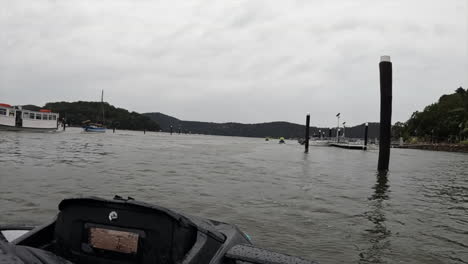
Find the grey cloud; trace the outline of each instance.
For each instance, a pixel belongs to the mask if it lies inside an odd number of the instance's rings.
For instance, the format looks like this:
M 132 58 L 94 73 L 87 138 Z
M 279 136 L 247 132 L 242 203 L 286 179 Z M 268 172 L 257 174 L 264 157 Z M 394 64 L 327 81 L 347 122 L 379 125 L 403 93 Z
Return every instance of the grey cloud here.
M 349 124 L 378 120 L 378 56 L 385 54 L 392 55 L 395 67 L 394 120 L 406 120 L 412 112 L 436 100 L 441 94 L 450 92 L 460 85 L 466 86 L 467 58 L 467 47 L 458 43 L 466 43 L 466 21 L 459 9 L 467 10 L 466 4 L 451 7 L 441 0 L 392 1 L 384 4 L 369 0 L 302 1 L 250 0 L 216 1 L 189 0 L 180 2 L 162 1 L 37 1 L 16 1 L 0 12 L 0 98 L 4 101 L 17 104 L 30 103 L 42 104 L 49 101 L 64 100 L 98 100 L 100 89 L 105 89 L 106 98 L 110 103 L 139 112 L 160 111 L 186 120 L 256 122 L 275 120 L 303 122 L 304 112 L 318 113 L 312 120 L 315 125 L 334 125 L 336 111 L 342 112 Z

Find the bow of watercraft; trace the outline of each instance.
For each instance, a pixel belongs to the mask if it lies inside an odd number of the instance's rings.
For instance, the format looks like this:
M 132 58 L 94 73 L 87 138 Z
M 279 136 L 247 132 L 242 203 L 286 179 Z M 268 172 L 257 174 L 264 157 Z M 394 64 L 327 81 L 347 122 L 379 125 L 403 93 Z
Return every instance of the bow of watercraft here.
M 59 206 L 59 212 L 55 219 L 45 225 L 31 229 L 27 228 L 0 228 L 0 238 L 3 244 L 8 243 L 6 247 L 13 248 L 17 247 L 22 250 L 13 249 L 9 251 L 25 255 L 18 258 L 31 258 L 29 263 L 38 263 L 51 264 L 72 262 L 77 263 L 127 264 L 132 263 L 175 263 L 194 264 L 199 263 L 222 264 L 245 263 L 261 263 L 284 264 L 291 263 L 309 264 L 313 262 L 255 247 L 251 242 L 249 237 L 235 226 L 230 224 L 183 214 L 158 206 L 119 197 L 113 200 L 108 200 L 91 197 L 62 200 Z M 50 256 L 51 253 L 62 262 L 54 262 L 47 257 L 37 260 L 32 258 L 39 255 Z

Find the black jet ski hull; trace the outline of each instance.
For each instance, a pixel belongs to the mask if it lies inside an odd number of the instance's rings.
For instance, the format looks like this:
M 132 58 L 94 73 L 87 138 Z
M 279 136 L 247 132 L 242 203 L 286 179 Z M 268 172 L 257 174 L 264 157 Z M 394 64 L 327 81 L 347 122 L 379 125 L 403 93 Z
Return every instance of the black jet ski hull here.
M 30 230 L 13 240 L 9 239 L 9 247 L 19 247 L 18 252 L 24 252 L 23 248 L 46 251 L 45 256 L 52 254 L 65 263 L 69 261 L 76 264 L 81 263 L 122 264 L 139 263 L 225 264 L 246 263 L 281 264 L 293 263 L 300 264 L 309 264 L 314 262 L 257 248 L 253 246 L 248 236 L 233 225 L 179 213 L 165 208 L 118 197 L 113 200 L 108 200 L 91 197 L 62 200 L 59 206 L 60 213 L 48 224 Z M 55 262 L 35 262 L 31 263 L 43 263 L 52 264 Z M 3 235 L 3 244 L 7 240 Z

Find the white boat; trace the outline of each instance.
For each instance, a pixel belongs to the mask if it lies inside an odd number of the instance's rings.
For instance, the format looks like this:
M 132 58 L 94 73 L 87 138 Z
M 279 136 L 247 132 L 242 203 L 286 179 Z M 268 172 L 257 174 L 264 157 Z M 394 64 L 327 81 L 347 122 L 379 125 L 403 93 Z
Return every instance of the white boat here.
M 50 110 L 42 109 L 39 111 L 33 111 L 24 109 L 20 106 L 13 106 L 6 104 L 0 104 L 0 130 L 27 131 L 53 131 L 57 129 L 58 125 L 59 113 L 52 113 Z
M 329 140 L 311 140 L 309 143 L 310 146 L 328 146 L 329 144 Z

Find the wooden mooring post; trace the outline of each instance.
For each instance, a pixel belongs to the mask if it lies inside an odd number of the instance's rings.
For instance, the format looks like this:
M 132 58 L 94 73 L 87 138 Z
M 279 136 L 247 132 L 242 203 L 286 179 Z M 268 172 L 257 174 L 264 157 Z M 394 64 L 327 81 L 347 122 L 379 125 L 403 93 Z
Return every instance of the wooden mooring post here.
M 306 118 L 305 135 L 305 153 L 308 153 L 309 148 L 309 144 L 310 122 L 310 115 L 311 114 L 307 113 Z
M 389 166 L 390 150 L 391 125 L 392 105 L 392 64 L 389 56 L 382 56 L 379 64 L 380 78 L 381 103 L 380 120 L 380 133 L 379 148 L 378 171 L 388 171 Z
M 362 149 L 367 150 L 368 138 L 368 124 L 366 121 L 365 125 L 364 138 L 364 148 Z

